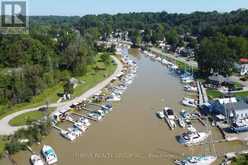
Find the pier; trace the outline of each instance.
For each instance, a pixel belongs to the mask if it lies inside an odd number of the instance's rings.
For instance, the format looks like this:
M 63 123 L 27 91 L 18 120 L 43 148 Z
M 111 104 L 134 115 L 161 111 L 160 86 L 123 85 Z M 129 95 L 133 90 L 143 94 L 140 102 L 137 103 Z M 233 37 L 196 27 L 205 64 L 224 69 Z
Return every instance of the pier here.
M 98 121 L 97 120 L 88 116 L 84 115 L 74 112 L 71 113 L 74 114 L 78 116 L 83 117 L 94 121 Z
M 207 93 L 205 88 L 202 84 L 201 82 L 197 81 L 198 96 L 199 98 L 199 106 L 203 105 L 203 104 L 208 102 L 208 98 Z

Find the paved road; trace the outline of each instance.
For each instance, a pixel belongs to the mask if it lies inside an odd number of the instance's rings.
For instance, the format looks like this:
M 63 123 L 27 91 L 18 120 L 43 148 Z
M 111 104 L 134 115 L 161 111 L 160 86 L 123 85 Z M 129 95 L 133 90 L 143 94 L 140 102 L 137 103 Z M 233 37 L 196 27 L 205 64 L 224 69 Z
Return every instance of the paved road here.
M 162 50 L 158 48 L 153 47 L 152 49 L 151 47 L 151 51 L 155 53 L 160 54 L 167 57 L 168 58 L 179 61 L 195 68 L 198 68 L 198 63 L 195 61 L 188 61 L 184 58 L 180 57 L 177 57 L 174 55 L 162 52 Z
M 60 103 L 54 103 L 49 105 L 50 108 L 57 108 L 56 111 L 60 111 L 59 110 L 70 106 L 71 104 L 79 102 L 94 95 L 94 94 L 98 92 L 111 82 L 111 80 L 119 74 L 120 74 L 123 68 L 123 66 L 122 64 L 116 57 L 112 56 L 112 58 L 116 61 L 117 65 L 117 68 L 115 72 L 109 77 L 98 84 L 94 87 L 90 89 L 84 93 L 80 96 L 75 98 L 72 100 L 66 102 Z M 44 105 L 35 108 L 27 109 L 20 111 L 17 112 L 9 115 L 0 120 L 0 135 L 10 135 L 14 133 L 16 131 L 21 128 L 23 128 L 26 126 L 14 127 L 9 125 L 9 121 L 18 116 L 25 113 L 35 111 L 42 107 L 44 107 Z

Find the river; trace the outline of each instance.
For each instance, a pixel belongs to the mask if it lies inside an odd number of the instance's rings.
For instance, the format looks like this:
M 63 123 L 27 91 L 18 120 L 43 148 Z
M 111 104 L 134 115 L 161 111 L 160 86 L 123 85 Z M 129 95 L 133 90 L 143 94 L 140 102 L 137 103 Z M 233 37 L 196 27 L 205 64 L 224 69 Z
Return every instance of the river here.
M 209 153 L 209 145 L 188 148 L 177 143 L 175 136 L 183 132 L 183 129 L 178 128 L 174 131 L 170 130 L 165 122 L 157 118 L 155 113 L 160 110 L 165 106 L 170 106 L 178 112 L 183 108 L 179 102 L 186 94 L 183 90 L 183 86 L 177 77 L 170 72 L 166 67 L 142 55 L 137 55 L 132 57 L 137 61 L 138 67 L 137 76 L 124 95 L 121 102 L 114 104 L 113 110 L 103 121 L 93 124 L 85 134 L 73 142 L 69 142 L 61 137 L 56 130 L 52 130 L 51 134 L 45 138 L 41 145 L 32 146 L 34 151 L 39 152 L 43 144 L 48 144 L 54 147 L 58 155 L 59 159 L 58 165 L 95 165 L 99 164 L 104 165 L 123 165 L 130 164 L 135 165 L 139 164 L 146 165 L 157 164 L 155 165 L 169 164 L 173 164 L 174 159 L 181 158 L 185 155 Z M 27 165 L 31 154 L 28 152 L 20 152 L 13 157 L 19 165 Z M 216 145 L 216 151 L 231 151 L 242 148 L 243 144 L 220 144 Z M 205 129 L 198 123 L 194 123 L 196 128 Z M 219 138 L 220 134 L 216 133 L 213 138 Z

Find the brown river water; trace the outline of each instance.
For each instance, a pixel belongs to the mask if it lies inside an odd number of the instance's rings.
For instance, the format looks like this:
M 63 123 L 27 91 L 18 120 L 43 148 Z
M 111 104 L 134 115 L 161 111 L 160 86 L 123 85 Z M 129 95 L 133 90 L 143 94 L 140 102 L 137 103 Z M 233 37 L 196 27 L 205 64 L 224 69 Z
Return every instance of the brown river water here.
M 129 87 L 127 91 L 123 94 L 121 102 L 114 104 L 113 111 L 102 121 L 93 123 L 86 133 L 74 141 L 70 142 L 62 138 L 59 134 L 57 130 L 52 130 L 51 134 L 45 138 L 41 145 L 31 146 L 35 152 L 39 152 L 43 144 L 50 144 L 55 150 L 59 159 L 58 165 L 95 165 L 99 164 L 104 165 L 136 165 L 140 164 L 145 165 L 158 165 L 173 164 L 174 160 L 181 158 L 187 155 L 209 154 L 214 149 L 209 149 L 209 145 L 190 147 L 186 147 L 177 143 L 175 136 L 183 132 L 183 129 L 177 128 L 173 132 L 169 129 L 165 121 L 161 120 L 156 117 L 155 113 L 160 110 L 165 106 L 172 107 L 177 112 L 184 108 L 179 103 L 182 98 L 187 95 L 183 90 L 183 86 L 180 82 L 179 78 L 174 75 L 164 66 L 142 55 L 138 55 L 133 57 L 137 62 L 139 68 L 135 80 Z M 239 143 L 223 144 L 215 144 L 216 152 L 228 152 L 245 148 L 245 146 Z M 18 165 L 28 165 L 31 154 L 29 151 L 17 153 L 14 157 Z M 205 128 L 197 122 L 192 123 L 196 128 L 204 130 Z M 220 139 L 221 137 L 218 131 L 214 130 L 214 139 Z M 9 165 L 6 161 L 0 162 L 0 164 Z M 72 124 L 66 123 L 61 126 Z

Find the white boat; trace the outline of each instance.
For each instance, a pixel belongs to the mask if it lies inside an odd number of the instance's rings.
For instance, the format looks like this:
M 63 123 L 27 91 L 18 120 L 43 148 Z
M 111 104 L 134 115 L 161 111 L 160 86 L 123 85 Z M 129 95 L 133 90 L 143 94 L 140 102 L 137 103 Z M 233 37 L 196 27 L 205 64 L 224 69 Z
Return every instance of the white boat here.
M 48 165 L 54 164 L 54 163 L 58 162 L 58 158 L 54 150 L 51 146 L 47 145 L 44 145 L 42 149 L 42 153 Z
M 79 129 L 84 132 L 88 129 L 88 127 L 82 123 L 80 122 L 76 122 L 75 124 L 74 122 L 74 127 L 75 127 Z
M 197 107 L 196 100 L 195 99 L 187 98 L 183 98 L 182 103 L 184 106 L 187 106 L 196 108 Z
M 179 117 L 178 120 L 178 124 L 183 128 L 187 127 L 186 126 L 186 123 L 185 123 L 183 118 Z
M 32 165 L 45 165 L 45 164 L 39 155 L 34 154 L 30 156 L 32 157 L 30 158 Z
M 165 116 L 163 111 L 159 111 L 155 114 L 157 114 L 159 118 L 163 119 Z
M 180 137 L 179 142 L 182 144 L 184 144 L 188 146 L 202 142 L 207 139 L 208 135 L 207 133 L 203 132 L 199 132 L 195 130 L 196 131 L 189 131 L 185 133 L 183 133 Z
M 68 132 L 69 131 L 77 137 L 79 137 L 82 133 L 83 132 L 79 129 L 75 127 L 71 127 L 73 128 L 68 128 Z
M 180 165 L 210 165 L 216 161 L 217 157 L 215 156 L 194 156 L 190 157 L 185 158 L 187 159 L 181 160 L 177 160 L 176 159 L 175 164 Z
M 166 117 L 167 115 L 168 119 L 173 120 L 175 120 L 176 116 L 174 115 L 174 111 L 170 108 L 169 107 L 165 107 L 164 109 L 164 113 Z
M 91 124 L 89 120 L 90 119 L 84 118 L 86 117 L 82 117 L 80 118 L 79 118 L 78 122 L 82 123 L 86 126 L 89 127 Z
M 121 100 L 120 96 L 114 95 L 115 94 L 112 95 L 108 97 L 107 97 L 106 101 L 111 102 L 116 102 Z
M 197 87 L 189 85 L 185 85 L 187 86 L 184 86 L 184 90 L 188 92 L 197 92 L 198 91 Z
M 87 114 L 89 116 L 87 117 L 93 118 L 93 119 L 98 121 L 102 119 L 102 116 L 99 114 L 95 112 L 91 112 Z
M 71 141 L 74 141 L 76 139 L 76 135 L 71 132 L 72 131 L 61 130 L 61 132 L 60 132 L 62 136 Z

